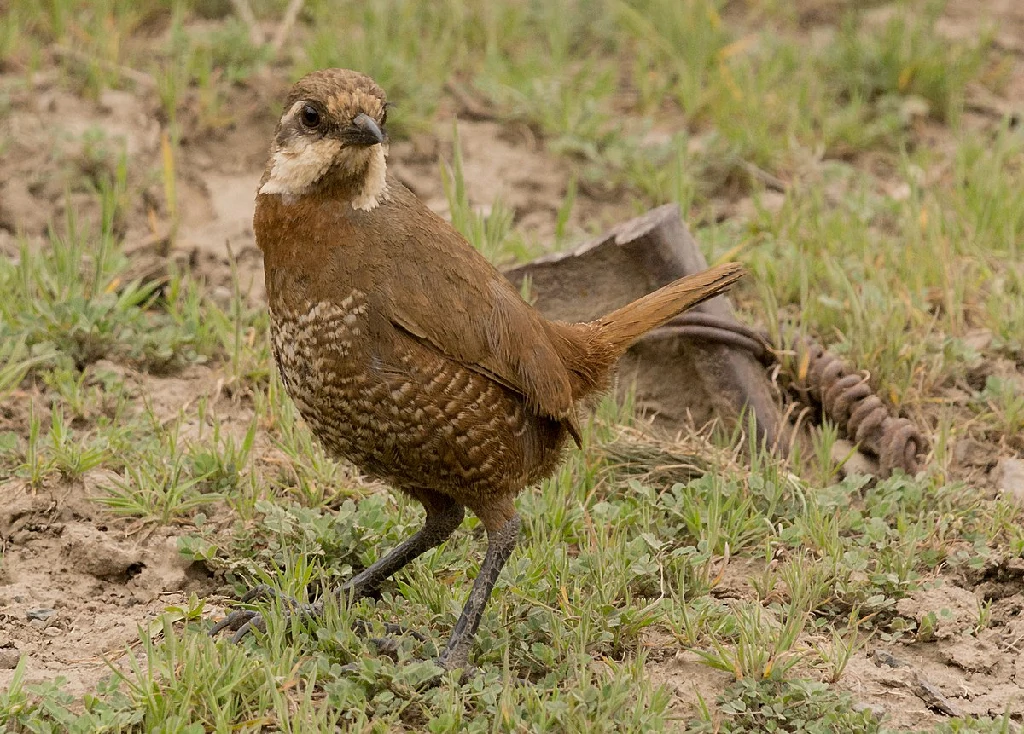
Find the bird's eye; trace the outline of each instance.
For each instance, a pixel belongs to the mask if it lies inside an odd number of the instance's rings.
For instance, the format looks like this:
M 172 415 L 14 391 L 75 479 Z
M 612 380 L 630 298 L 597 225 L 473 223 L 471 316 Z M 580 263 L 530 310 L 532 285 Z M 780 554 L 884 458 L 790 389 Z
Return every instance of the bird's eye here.
M 314 129 L 320 125 L 321 119 L 320 114 L 316 108 L 310 105 L 305 105 L 300 112 L 300 119 L 302 124 L 307 128 Z

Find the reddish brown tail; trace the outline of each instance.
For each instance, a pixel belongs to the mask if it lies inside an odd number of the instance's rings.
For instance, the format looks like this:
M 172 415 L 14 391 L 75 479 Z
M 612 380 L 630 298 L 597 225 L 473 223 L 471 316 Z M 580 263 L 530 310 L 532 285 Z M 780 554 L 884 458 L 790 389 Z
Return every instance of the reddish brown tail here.
M 744 275 L 744 269 L 737 263 L 727 263 L 678 280 L 657 290 L 610 313 L 593 323 L 601 339 L 610 348 L 612 355 L 619 356 L 645 334 L 682 312 L 721 293 Z
M 611 368 L 626 350 L 647 332 L 663 324 L 676 315 L 722 292 L 741 277 L 745 271 L 738 263 L 728 263 L 676 281 L 597 320 L 585 323 L 546 322 L 548 332 L 569 372 L 574 400 L 581 400 L 607 388 Z

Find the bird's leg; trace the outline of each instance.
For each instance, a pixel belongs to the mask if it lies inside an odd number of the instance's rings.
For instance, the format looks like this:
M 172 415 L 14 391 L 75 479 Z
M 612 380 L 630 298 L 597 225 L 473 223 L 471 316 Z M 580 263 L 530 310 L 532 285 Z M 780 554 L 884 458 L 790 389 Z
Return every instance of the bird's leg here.
M 425 525 L 412 536 L 393 549 L 383 557 L 345 583 L 339 590 L 339 595 L 350 596 L 357 599 L 374 591 L 388 578 L 424 552 L 440 545 L 461 525 L 464 517 L 464 508 L 443 495 L 436 495 L 437 498 L 443 498 L 444 502 L 423 502 L 428 511 Z
M 450 670 L 466 667 L 472 642 L 480 624 L 482 615 L 500 573 L 516 545 L 521 523 L 520 518 L 513 511 L 510 518 L 495 529 L 488 527 L 487 532 L 488 545 L 485 557 L 463 610 L 453 630 L 448 643 L 438 661 L 441 667 Z
M 436 492 L 420 490 L 413 495 L 425 505 L 427 514 L 424 526 L 412 536 L 393 549 L 380 559 L 345 583 L 336 593 L 341 596 L 357 599 L 375 589 L 385 580 L 421 554 L 443 543 L 460 525 L 464 517 L 464 508 L 449 498 Z M 238 642 L 254 629 L 265 631 L 265 621 L 262 615 L 254 610 L 236 609 L 213 627 L 210 634 L 215 635 L 225 628 L 235 631 L 233 641 Z M 324 607 L 323 600 L 310 604 L 300 604 L 288 597 L 277 595 L 290 606 L 289 614 L 298 614 L 308 618 L 316 618 L 322 615 Z M 261 585 L 243 597 L 246 601 L 269 595 L 267 587 Z

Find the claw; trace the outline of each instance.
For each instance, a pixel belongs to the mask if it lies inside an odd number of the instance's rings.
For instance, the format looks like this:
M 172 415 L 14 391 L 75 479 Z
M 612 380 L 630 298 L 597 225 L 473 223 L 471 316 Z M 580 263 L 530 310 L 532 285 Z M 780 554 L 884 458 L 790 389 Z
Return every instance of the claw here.
M 236 644 L 253 631 L 266 632 L 266 623 L 261 613 L 251 609 L 235 609 L 211 628 L 209 635 L 214 637 L 227 628 L 235 632 L 231 641 Z M 316 612 L 312 605 L 306 604 L 265 584 L 260 584 L 250 589 L 239 599 L 239 603 L 249 603 L 260 600 L 275 598 L 281 601 L 283 605 L 287 607 L 289 615 L 299 612 L 315 616 Z
M 232 637 L 232 643 L 237 644 L 247 635 L 254 630 L 265 632 L 265 622 L 260 614 L 256 614 L 241 626 Z
M 225 629 L 235 631 L 231 641 L 236 644 L 254 630 L 265 632 L 266 623 L 262 614 L 252 609 L 235 609 L 213 626 L 209 632 L 210 636 L 215 636 Z M 322 605 L 303 603 L 265 584 L 261 584 L 250 589 L 239 599 L 239 603 L 249 603 L 270 598 L 277 598 L 287 609 L 287 617 L 297 614 L 313 619 L 322 613 Z M 367 639 L 375 645 L 381 653 L 393 658 L 397 657 L 398 643 L 387 637 L 372 637 L 369 623 L 361 620 L 355 620 L 352 625 L 356 634 Z M 422 644 L 428 641 L 428 637 L 417 631 L 392 623 L 383 623 L 384 628 L 388 636 L 408 636 Z
M 254 628 L 264 631 L 265 625 L 260 614 L 253 610 L 243 609 L 236 609 L 214 625 L 209 632 L 210 637 L 218 635 L 224 628 L 237 632 L 232 641 L 238 641 Z

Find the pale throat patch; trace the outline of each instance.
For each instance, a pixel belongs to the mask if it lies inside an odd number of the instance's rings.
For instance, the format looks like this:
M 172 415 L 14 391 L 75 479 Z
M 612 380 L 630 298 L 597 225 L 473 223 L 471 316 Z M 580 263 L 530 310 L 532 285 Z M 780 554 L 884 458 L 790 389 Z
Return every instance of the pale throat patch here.
M 312 139 L 306 136 L 299 135 L 290 137 L 287 146 L 279 146 L 273 154 L 269 178 L 258 191 L 262 194 L 279 194 L 288 199 L 305 193 L 333 167 L 337 167 L 347 174 L 365 171 L 363 186 L 351 202 L 353 209 L 368 211 L 374 209 L 387 194 L 386 171 L 386 154 L 383 145 L 379 144 L 366 148 L 345 147 L 341 141 L 331 137 Z M 299 101 L 284 115 L 283 123 L 296 114 L 304 103 Z
M 368 148 L 369 158 L 362 190 L 352 201 L 353 209 L 368 211 L 374 209 L 386 195 L 388 187 L 386 181 L 386 155 L 383 143 Z

